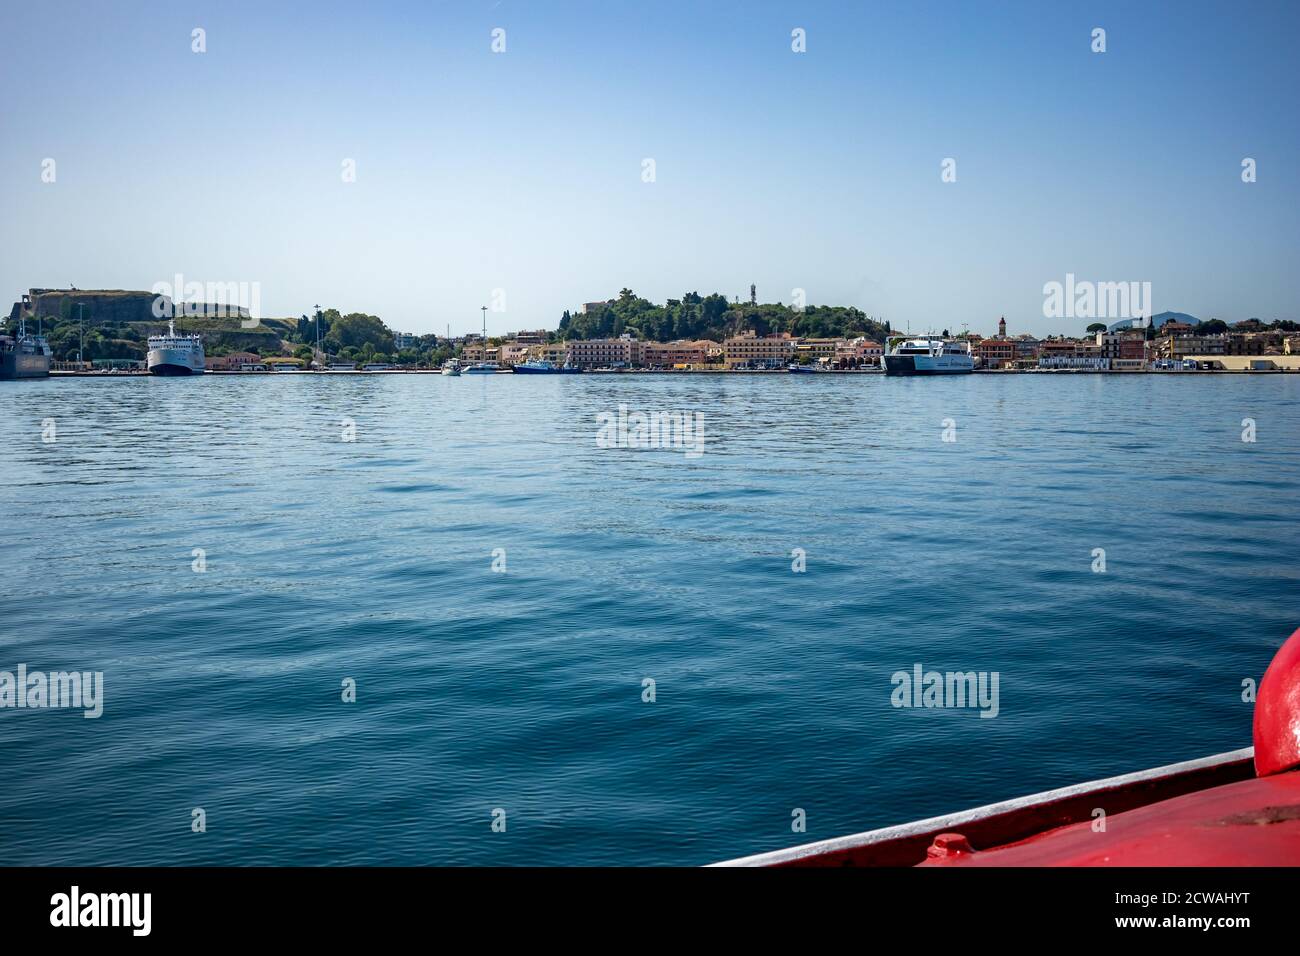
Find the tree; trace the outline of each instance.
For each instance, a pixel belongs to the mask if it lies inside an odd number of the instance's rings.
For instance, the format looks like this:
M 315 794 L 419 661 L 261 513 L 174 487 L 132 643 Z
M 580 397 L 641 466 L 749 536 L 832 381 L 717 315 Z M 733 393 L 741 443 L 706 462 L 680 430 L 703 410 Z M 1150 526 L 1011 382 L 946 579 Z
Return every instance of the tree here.
M 1106 324 L 1102 323 L 1093 323 L 1087 326 L 1086 332 L 1089 334 L 1095 334 L 1099 332 L 1105 332 L 1108 328 Z
M 393 343 L 393 334 L 378 317 L 359 313 L 350 313 L 331 323 L 330 337 L 337 340 L 344 347 L 362 348 L 366 345 L 370 345 L 373 351 L 383 351 L 391 348 Z

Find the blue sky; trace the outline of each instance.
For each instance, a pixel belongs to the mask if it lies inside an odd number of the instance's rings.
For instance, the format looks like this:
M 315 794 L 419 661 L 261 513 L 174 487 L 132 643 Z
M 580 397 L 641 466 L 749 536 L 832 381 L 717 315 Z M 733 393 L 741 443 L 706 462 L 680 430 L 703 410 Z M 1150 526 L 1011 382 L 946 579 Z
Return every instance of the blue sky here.
M 1296 94 L 1300 3 L 1231 3 L 615 2 L 72 2 L 48 0 L 0 7 L 0 213 L 0 293 L 7 303 L 31 286 L 142 288 L 170 279 L 260 282 L 263 315 L 301 315 L 315 303 L 377 314 L 402 331 L 474 330 L 494 289 L 504 290 L 505 312 L 488 312 L 489 332 L 556 326 L 562 311 L 629 287 L 656 301 L 697 290 L 789 302 L 796 287 L 813 303 L 852 304 L 901 326 L 992 330 L 1004 313 L 1012 332 L 1077 332 L 1080 321 L 1043 318 L 1043 284 L 1072 273 L 1082 280 L 1151 282 L 1155 307 L 1224 318 L 1299 318 L 1300 199 Z M 1242 158 L 1257 160 L 1258 182 L 1241 182 Z M 1106 53 L 1090 52 L 1093 27 L 1106 29 Z M 957 182 L 941 183 L 941 161 L 956 159 Z M 791 52 L 793 28 L 806 29 L 807 53 Z M 191 52 L 193 28 L 206 30 L 207 53 Z M 491 52 L 491 30 L 505 28 L 506 52 Z M 56 160 L 56 182 L 41 182 L 43 159 Z M 343 160 L 356 160 L 356 182 L 342 182 Z M 643 159 L 655 160 L 655 182 L 642 182 Z

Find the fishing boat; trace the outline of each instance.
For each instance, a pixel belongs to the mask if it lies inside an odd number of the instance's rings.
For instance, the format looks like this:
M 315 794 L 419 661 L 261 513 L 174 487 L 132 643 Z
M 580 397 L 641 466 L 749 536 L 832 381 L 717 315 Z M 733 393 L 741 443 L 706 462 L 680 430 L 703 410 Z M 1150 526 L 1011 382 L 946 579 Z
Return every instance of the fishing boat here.
M 882 363 L 886 374 L 891 376 L 971 373 L 974 369 L 974 360 L 967 342 L 926 336 L 919 338 L 906 338 L 898 340 L 882 357 Z
M 1039 793 L 952 814 L 727 861 L 720 866 L 1012 867 L 1075 866 L 1217 866 L 1300 866 L 1300 628 L 1279 649 L 1259 685 L 1253 720 L 1253 747 Z
M 20 318 L 17 336 L 0 335 L 0 380 L 6 380 L 49 377 L 52 351 L 44 335 L 29 335 L 26 330 L 25 318 Z
M 582 371 L 580 367 L 569 365 L 558 366 L 551 362 L 543 359 L 524 362 L 514 366 L 514 374 L 576 374 Z

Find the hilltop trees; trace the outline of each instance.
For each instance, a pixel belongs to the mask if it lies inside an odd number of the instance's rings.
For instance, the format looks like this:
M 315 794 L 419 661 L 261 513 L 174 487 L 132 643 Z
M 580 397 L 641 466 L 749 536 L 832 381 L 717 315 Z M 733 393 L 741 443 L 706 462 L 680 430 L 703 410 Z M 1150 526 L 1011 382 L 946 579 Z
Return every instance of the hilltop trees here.
M 393 332 L 376 316 L 359 313 L 350 313 L 330 322 L 330 338 L 339 342 L 342 347 L 362 350 L 368 343 L 371 347 L 370 353 L 385 354 L 393 349 Z
M 657 305 L 624 288 L 617 299 L 592 312 L 577 314 L 563 313 L 555 338 L 559 340 L 617 337 L 626 331 L 647 340 L 708 339 L 716 341 L 749 329 L 763 335 L 785 332 L 801 337 L 841 337 L 861 334 L 883 341 L 889 325 L 870 318 L 856 308 L 833 306 L 809 306 L 801 310 L 782 304 L 729 303 L 723 294 L 714 293 L 703 297 L 696 291 L 686 293 L 679 299 L 668 299 L 664 305 Z

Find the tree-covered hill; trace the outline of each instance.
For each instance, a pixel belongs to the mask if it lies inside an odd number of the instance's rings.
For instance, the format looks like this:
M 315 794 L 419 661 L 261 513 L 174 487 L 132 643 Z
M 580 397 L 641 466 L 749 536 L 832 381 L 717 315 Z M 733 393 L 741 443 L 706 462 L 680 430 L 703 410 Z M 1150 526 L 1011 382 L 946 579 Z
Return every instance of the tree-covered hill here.
M 855 307 L 807 305 L 802 310 L 780 303 L 729 303 L 723 295 L 715 293 L 703 297 L 695 291 L 657 306 L 624 287 L 617 299 L 611 300 L 603 308 L 578 314 L 564 313 L 555 336 L 559 340 L 617 337 L 627 332 L 646 340 L 709 339 L 717 342 L 750 329 L 761 335 L 786 332 L 798 337 L 813 338 L 848 337 L 863 335 L 882 342 L 889 332 L 889 323 L 876 320 Z

